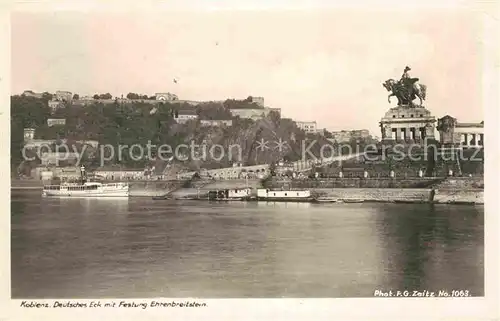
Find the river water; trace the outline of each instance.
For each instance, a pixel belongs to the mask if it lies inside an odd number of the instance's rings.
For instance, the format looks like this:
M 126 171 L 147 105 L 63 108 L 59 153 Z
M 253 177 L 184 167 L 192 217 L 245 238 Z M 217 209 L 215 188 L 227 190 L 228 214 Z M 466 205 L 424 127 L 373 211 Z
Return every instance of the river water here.
M 97 199 L 42 199 L 37 191 L 12 191 L 11 240 L 12 298 L 195 297 L 199 298 L 244 297 L 272 298 L 279 297 L 372 297 L 375 290 L 468 290 L 474 296 L 484 296 L 484 208 L 480 206 L 409 204 L 371 204 L 223 203 L 212 203 L 196 201 L 156 201 L 146 198 L 131 198 L 127 200 Z

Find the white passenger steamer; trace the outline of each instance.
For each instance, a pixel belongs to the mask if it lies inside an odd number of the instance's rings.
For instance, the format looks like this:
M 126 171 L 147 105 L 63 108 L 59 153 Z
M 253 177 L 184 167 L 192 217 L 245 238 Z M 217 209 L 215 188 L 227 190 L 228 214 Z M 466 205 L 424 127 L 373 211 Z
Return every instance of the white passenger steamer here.
M 45 185 L 43 188 L 42 196 L 53 197 L 78 197 L 82 198 L 89 197 L 129 197 L 129 185 L 126 183 L 106 183 L 108 184 L 97 182 L 87 182 L 85 176 L 85 170 L 83 166 L 81 168 L 81 174 L 82 178 L 80 183 L 65 183 L 58 185 Z

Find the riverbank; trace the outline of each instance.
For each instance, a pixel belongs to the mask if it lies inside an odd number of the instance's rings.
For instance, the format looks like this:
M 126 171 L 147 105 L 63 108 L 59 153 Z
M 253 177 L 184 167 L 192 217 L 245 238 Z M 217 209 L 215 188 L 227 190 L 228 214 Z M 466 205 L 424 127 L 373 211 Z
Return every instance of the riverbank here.
M 396 188 L 386 187 L 387 179 L 379 180 L 377 184 L 373 180 L 370 185 L 379 184 L 385 186 L 380 188 L 370 187 L 363 188 L 355 187 L 322 187 L 337 184 L 338 180 L 331 182 L 324 180 L 311 180 L 308 185 L 318 187 L 301 187 L 310 190 L 317 200 L 321 202 L 384 202 L 454 204 L 484 204 L 484 188 L 478 188 L 482 183 L 476 179 L 459 178 L 445 179 L 439 179 L 404 180 L 396 181 L 398 186 L 417 185 L 428 185 L 432 182 L 436 185 L 423 188 Z M 257 188 L 263 188 L 260 180 L 202 180 L 189 182 L 176 180 L 169 181 L 130 181 L 130 197 L 152 197 L 167 196 L 173 199 L 195 197 L 214 189 L 236 189 L 248 187 L 252 188 L 255 194 Z M 12 180 L 11 190 L 41 190 L 44 182 L 36 180 Z M 299 188 L 304 185 L 304 181 L 295 182 L 289 180 L 277 185 L 277 181 L 266 184 L 268 188 Z M 347 180 L 352 183 L 354 179 Z
M 43 181 L 39 180 L 30 180 L 12 179 L 11 182 L 11 188 L 12 190 L 33 189 L 42 189 L 44 184 Z
M 197 180 L 193 181 L 177 180 L 160 180 L 154 181 L 150 180 L 132 181 L 103 181 L 103 183 L 109 183 L 124 182 L 130 184 L 130 197 L 151 197 L 167 195 L 171 193 L 175 193 L 179 196 L 188 194 L 192 191 L 200 190 L 205 191 L 217 189 L 238 189 L 248 187 L 255 189 L 262 187 L 261 181 L 257 179 L 236 179 L 232 180 Z M 40 180 L 22 180 L 18 179 L 11 181 L 11 190 L 42 190 L 44 184 L 49 184 Z
M 452 191 L 443 190 L 437 191 L 433 189 L 399 189 L 383 188 L 379 189 L 371 188 L 364 189 L 356 188 L 342 188 L 338 189 L 309 189 L 316 199 L 310 202 L 355 203 L 390 203 L 441 204 L 464 204 L 479 205 L 484 204 L 484 191 L 480 190 Z M 190 198 L 196 199 L 199 195 L 203 195 L 207 190 L 203 189 L 183 188 L 169 194 L 169 198 L 177 199 Z
M 438 184 L 446 178 L 435 177 L 393 178 L 340 178 L 330 178 L 326 179 L 322 178 L 314 179 L 293 179 L 273 178 L 266 181 L 264 186 L 267 188 L 280 188 L 285 187 L 305 189 L 329 189 L 356 188 L 369 188 L 378 189 L 382 188 L 395 189 L 428 188 L 429 188 L 433 185 Z
M 429 203 L 433 201 L 432 196 L 432 189 L 414 189 L 392 188 L 337 188 L 335 189 L 313 189 L 312 193 L 316 194 L 318 200 L 345 201 L 381 202 L 397 202 L 424 203 Z

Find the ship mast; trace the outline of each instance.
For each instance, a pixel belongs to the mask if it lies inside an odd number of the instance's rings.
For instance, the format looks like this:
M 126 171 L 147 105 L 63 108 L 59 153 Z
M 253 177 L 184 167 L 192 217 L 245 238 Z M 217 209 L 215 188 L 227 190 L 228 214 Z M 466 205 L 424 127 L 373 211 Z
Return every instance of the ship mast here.
M 86 178 L 85 167 L 82 165 L 80 168 L 81 177 L 81 181 L 82 185 L 86 182 Z

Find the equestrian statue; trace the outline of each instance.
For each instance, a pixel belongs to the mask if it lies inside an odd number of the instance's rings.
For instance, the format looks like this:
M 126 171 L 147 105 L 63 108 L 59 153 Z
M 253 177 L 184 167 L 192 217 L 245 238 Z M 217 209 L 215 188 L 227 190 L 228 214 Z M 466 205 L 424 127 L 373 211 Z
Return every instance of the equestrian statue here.
M 414 99 L 419 98 L 421 107 L 426 97 L 426 85 L 418 83 L 419 78 L 412 78 L 408 72 L 412 70 L 407 65 L 404 69 L 401 79 L 397 81 L 393 79 L 389 79 L 384 82 L 383 85 L 387 90 L 391 92 L 388 97 L 389 104 L 391 96 L 396 96 L 398 100 L 398 106 L 417 107 L 413 102 Z

